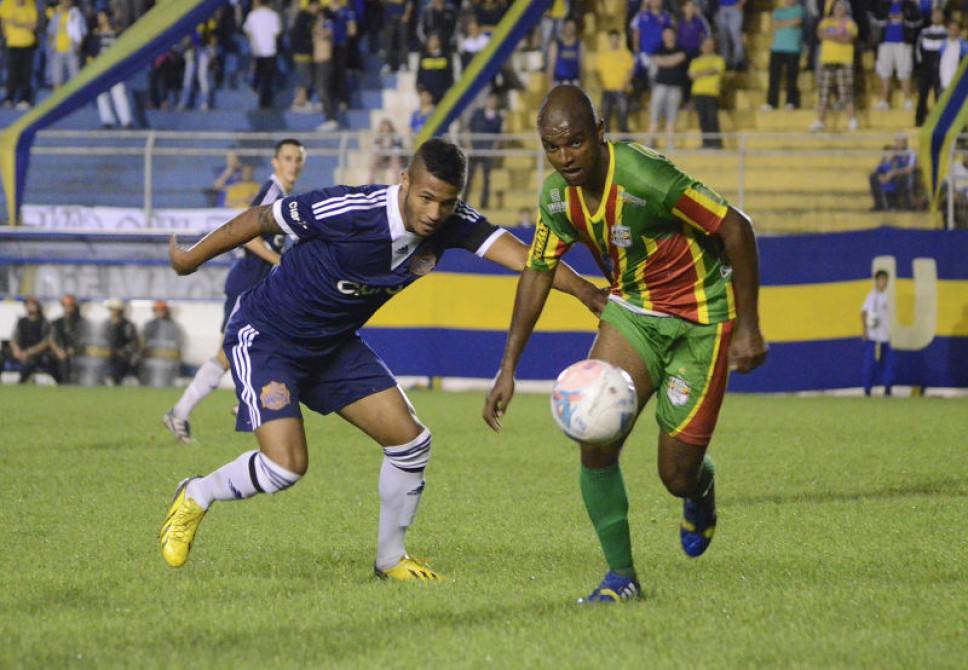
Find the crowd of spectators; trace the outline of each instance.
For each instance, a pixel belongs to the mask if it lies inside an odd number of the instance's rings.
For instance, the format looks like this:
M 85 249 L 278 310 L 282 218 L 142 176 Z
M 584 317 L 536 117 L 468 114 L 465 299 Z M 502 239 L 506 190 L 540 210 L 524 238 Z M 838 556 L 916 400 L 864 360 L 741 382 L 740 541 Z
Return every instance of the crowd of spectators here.
M 253 90 L 253 106 L 263 109 L 290 107 L 292 111 L 321 114 L 320 131 L 337 130 L 367 53 L 380 55 L 386 74 L 416 66 L 419 86 L 428 89 L 435 105 L 454 81 L 454 75 L 488 44 L 490 33 L 510 6 L 510 0 L 234 0 L 215 11 L 189 35 L 160 54 L 148 68 L 146 108 L 206 111 L 215 107 L 217 90 L 247 83 Z M 904 109 L 915 110 L 914 92 L 918 92 L 916 122 L 923 123 L 932 94 L 937 99 L 967 48 L 959 25 L 943 3 L 921 0 L 777 0 L 772 19 L 774 38 L 770 51 L 769 88 L 763 111 L 780 109 L 781 83 L 785 89 L 785 108 L 798 108 L 802 102 L 796 81 L 803 61 L 815 73 L 820 100 L 817 130 L 823 128 L 823 116 L 829 105 L 850 109 L 865 83 L 859 69 L 863 52 L 875 50 L 880 92 L 871 92 L 871 106 L 888 109 L 895 80 L 902 93 Z M 608 78 L 608 110 L 615 110 L 619 131 L 626 129 L 625 110 L 637 111 L 645 93 L 659 85 L 663 98 L 652 107 L 651 118 L 667 122 L 675 117 L 669 93 L 691 108 L 692 83 L 687 70 L 704 42 L 712 37 L 728 71 L 749 68 L 741 36 L 747 0 L 627 0 L 625 45 L 634 57 L 630 82 L 617 91 L 614 77 Z M 35 102 L 38 88 L 55 89 L 77 74 L 84 62 L 112 45 L 119 35 L 151 7 L 151 0 L 0 0 L 4 47 L 5 105 L 26 109 Z M 548 82 L 583 84 L 585 49 L 577 19 L 591 7 L 577 0 L 554 0 L 543 18 L 534 40 L 543 53 Z M 122 83 L 98 99 L 103 127 L 132 127 L 132 116 L 127 92 Z M 521 85 L 516 73 L 508 66 L 494 84 L 504 91 Z M 686 54 L 683 67 L 670 71 L 668 49 Z M 295 90 L 291 103 L 277 100 L 280 90 Z M 662 38 L 665 28 L 675 29 L 674 47 Z M 844 17 L 832 22 L 840 4 Z
M 140 332 L 125 314 L 127 306 L 122 300 L 112 299 L 105 302 L 108 318 L 95 324 L 82 315 L 80 306 L 73 295 L 65 295 L 60 302 L 63 313 L 57 318 L 49 322 L 40 303 L 35 297 L 27 297 L 24 302 L 25 313 L 17 321 L 9 340 L 4 340 L 0 356 L 0 371 L 19 373 L 19 383 L 28 383 L 36 373 L 46 373 L 57 383 L 92 385 L 121 385 L 130 379 L 147 386 L 167 386 L 172 384 L 181 367 L 182 333 L 180 327 L 173 321 L 168 304 L 160 299 L 152 305 L 152 318 L 143 325 Z

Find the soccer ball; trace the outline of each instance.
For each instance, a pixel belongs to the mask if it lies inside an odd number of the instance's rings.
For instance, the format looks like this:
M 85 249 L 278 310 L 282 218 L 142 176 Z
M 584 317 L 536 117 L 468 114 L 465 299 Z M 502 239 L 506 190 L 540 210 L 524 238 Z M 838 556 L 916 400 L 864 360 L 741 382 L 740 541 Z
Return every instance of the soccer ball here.
M 560 373 L 554 385 L 551 397 L 551 409 L 553 417 L 559 427 L 568 437 L 579 442 L 599 446 L 612 443 L 622 438 L 630 430 L 636 413 L 637 397 L 632 379 L 627 372 L 605 361 L 590 359 L 572 364 Z

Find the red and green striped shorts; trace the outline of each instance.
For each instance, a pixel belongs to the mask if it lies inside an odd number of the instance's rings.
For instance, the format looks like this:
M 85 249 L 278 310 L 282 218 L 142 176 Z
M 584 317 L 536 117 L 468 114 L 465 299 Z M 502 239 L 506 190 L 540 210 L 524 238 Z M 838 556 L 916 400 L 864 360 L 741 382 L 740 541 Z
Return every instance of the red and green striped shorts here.
M 673 316 L 659 317 L 634 313 L 611 301 L 602 315 L 602 320 L 614 326 L 640 355 L 650 375 L 657 398 L 656 418 L 661 430 L 673 437 L 690 444 L 705 445 L 709 443 L 717 420 L 728 379 L 727 353 L 734 321 L 706 325 L 698 324 Z

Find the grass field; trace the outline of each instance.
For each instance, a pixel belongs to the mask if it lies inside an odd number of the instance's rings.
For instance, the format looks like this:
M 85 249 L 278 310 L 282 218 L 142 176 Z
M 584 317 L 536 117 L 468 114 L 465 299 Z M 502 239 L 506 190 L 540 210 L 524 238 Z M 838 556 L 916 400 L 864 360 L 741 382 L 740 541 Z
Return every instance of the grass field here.
M 198 408 L 192 424 L 199 443 L 178 446 L 159 424 L 178 390 L 2 387 L 0 391 L 0 449 L 4 469 L 0 491 L 0 668 L 620 668 L 968 668 L 968 486 L 968 400 L 733 396 L 727 400 L 711 452 L 717 463 L 720 523 L 714 544 L 702 559 L 687 559 L 677 544 L 680 503 L 664 492 L 655 472 L 655 427 L 648 409 L 625 451 L 624 470 L 630 492 L 633 544 L 646 599 L 623 606 L 581 608 L 573 603 L 598 583 L 606 568 L 579 497 L 575 448 L 554 429 L 544 396 L 518 395 L 500 435 L 491 434 L 479 418 L 483 395 L 414 391 L 410 397 L 436 436 L 428 486 L 408 547 L 451 579 L 440 585 L 378 583 L 372 579 L 381 451 L 336 418 L 309 417 L 310 471 L 298 486 L 275 497 L 217 504 L 201 526 L 188 565 L 176 571 L 163 563 L 156 536 L 176 483 L 189 474 L 206 473 L 254 446 L 252 436 L 232 433 L 231 394 L 221 390 Z

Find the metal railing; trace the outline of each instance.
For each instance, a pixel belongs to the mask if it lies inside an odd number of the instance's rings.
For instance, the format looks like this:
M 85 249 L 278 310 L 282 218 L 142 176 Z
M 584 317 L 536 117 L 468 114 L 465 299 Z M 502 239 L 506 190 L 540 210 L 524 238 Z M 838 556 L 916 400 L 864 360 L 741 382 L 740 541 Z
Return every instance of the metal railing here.
M 72 167 L 65 157 L 100 157 L 104 166 L 137 160 L 142 174 L 140 206 L 145 210 L 145 221 L 152 221 L 152 211 L 159 206 L 158 192 L 179 170 L 193 172 L 199 191 L 210 184 L 212 167 L 222 162 L 230 149 L 244 160 L 268 161 L 273 144 L 282 137 L 292 137 L 304 143 L 310 156 L 310 166 L 322 164 L 334 170 L 330 178 L 345 182 L 354 169 L 368 168 L 377 149 L 374 144 L 377 133 L 366 131 L 329 133 L 305 132 L 253 133 L 154 131 L 41 131 L 32 150 L 32 166 L 45 163 L 42 176 L 33 167 L 29 173 L 27 202 L 42 204 L 45 190 L 48 194 L 58 187 L 54 166 L 68 173 Z M 721 133 L 724 149 L 701 149 L 698 131 L 676 136 L 676 147 L 661 151 L 703 180 L 705 164 L 719 165 L 720 180 L 708 183 L 725 194 L 740 208 L 745 208 L 750 192 L 763 190 L 763 183 L 750 183 L 750 169 L 762 170 L 771 156 L 789 159 L 789 171 L 821 170 L 825 165 L 837 170 L 838 162 L 847 157 L 868 156 L 869 171 L 873 171 L 885 144 L 893 142 L 895 134 Z M 464 147 L 470 157 L 485 156 L 505 159 L 540 176 L 550 169 L 536 133 L 489 135 L 452 133 L 450 137 Z M 85 192 L 83 179 L 72 187 L 87 199 L 110 207 L 115 196 L 109 187 L 96 194 Z M 855 174 L 843 183 L 843 192 L 860 196 L 867 192 L 866 174 L 859 180 L 862 169 L 854 168 Z M 957 214 L 953 197 L 949 198 L 945 219 L 948 227 L 955 227 Z M 186 204 L 171 203 L 178 198 L 178 189 L 172 187 L 167 206 L 191 206 L 186 197 Z M 403 137 L 404 148 L 387 152 L 410 155 L 409 137 Z M 949 165 L 960 156 L 953 146 L 946 159 Z M 532 185 L 518 187 L 540 189 L 540 178 L 535 178 Z M 648 138 L 642 134 L 627 138 L 644 143 Z M 807 209 L 812 205 L 806 198 L 802 208 Z M 70 197 L 70 189 L 64 189 L 65 197 Z M 949 169 L 952 191 L 954 177 Z M 318 181 L 307 187 L 320 186 Z

